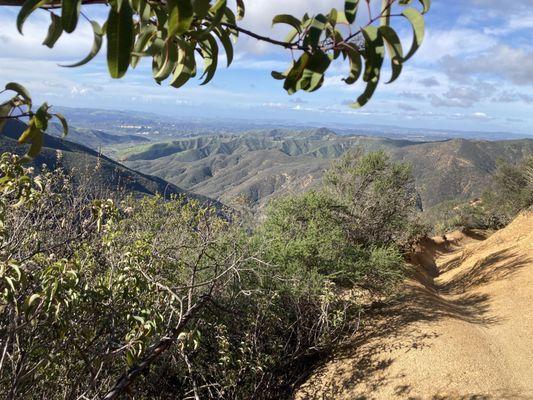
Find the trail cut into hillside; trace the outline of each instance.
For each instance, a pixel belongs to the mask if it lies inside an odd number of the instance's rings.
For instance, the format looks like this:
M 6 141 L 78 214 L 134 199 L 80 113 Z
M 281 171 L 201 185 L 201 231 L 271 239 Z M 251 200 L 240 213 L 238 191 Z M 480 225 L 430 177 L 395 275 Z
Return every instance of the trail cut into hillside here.
M 465 233 L 456 232 L 445 237 L 426 240 L 411 260 L 414 268 L 413 278 L 408 281 L 400 296 L 391 304 L 367 316 L 365 324 L 351 343 L 337 353 L 334 358 L 322 367 L 296 393 L 296 399 L 380 400 L 393 399 L 432 400 L 460 400 L 533 399 L 533 212 L 519 216 L 511 225 L 487 238 L 481 232 Z

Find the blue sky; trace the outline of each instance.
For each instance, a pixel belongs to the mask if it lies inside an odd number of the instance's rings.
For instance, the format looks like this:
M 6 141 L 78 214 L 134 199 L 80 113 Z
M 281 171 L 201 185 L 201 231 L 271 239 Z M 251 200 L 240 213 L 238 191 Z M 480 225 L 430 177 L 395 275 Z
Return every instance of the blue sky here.
M 381 86 L 370 104 L 360 110 L 351 109 L 347 104 L 356 99 L 362 87 L 358 85 L 346 86 L 341 79 L 347 74 L 345 65 L 341 63 L 334 65 L 327 77 L 324 87 L 316 93 L 298 93 L 290 97 L 282 90 L 281 83 L 270 78 L 271 69 L 284 70 L 290 61 L 290 54 L 273 46 L 242 37 L 236 47 L 236 60 L 229 69 L 221 68 L 209 86 L 199 86 L 196 81 L 179 90 L 158 85 L 152 80 L 149 60 L 120 80 L 109 79 L 103 55 L 84 67 L 72 69 L 62 68 L 58 64 L 76 61 L 84 57 L 93 43 L 89 24 L 82 24 L 73 35 L 64 35 L 54 50 L 40 45 L 45 36 L 49 18 L 47 13 L 38 11 L 26 23 L 23 37 L 15 29 L 16 8 L 1 8 L 0 13 L 0 68 L 2 81 L 17 81 L 26 85 L 37 99 L 63 106 L 125 109 L 163 113 L 172 116 L 199 116 L 304 122 L 314 125 L 337 123 L 345 125 L 374 124 L 436 129 L 492 131 L 533 134 L 533 0 L 508 1 L 494 0 L 433 0 L 433 7 L 427 18 L 427 36 L 423 47 L 405 67 L 402 76 L 394 84 Z M 272 16 L 279 13 L 289 13 L 300 16 L 305 12 L 326 12 L 333 7 L 342 9 L 344 2 L 335 0 L 247 0 L 247 16 L 241 25 L 272 37 L 284 38 L 284 30 L 269 27 Z M 85 8 L 91 17 L 101 21 L 106 12 L 100 5 Z M 411 40 L 409 28 L 403 21 L 397 21 L 397 26 L 407 45 Z

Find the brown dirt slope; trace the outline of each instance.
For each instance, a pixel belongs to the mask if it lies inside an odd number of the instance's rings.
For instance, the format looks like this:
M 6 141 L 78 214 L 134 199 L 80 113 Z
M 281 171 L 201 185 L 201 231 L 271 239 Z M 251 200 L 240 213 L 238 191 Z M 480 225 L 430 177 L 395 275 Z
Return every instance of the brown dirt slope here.
M 412 258 L 417 270 L 398 300 L 368 317 L 372 322 L 367 324 L 352 342 L 312 376 L 298 391 L 296 399 L 365 399 L 460 400 L 533 399 L 533 213 L 521 215 L 509 226 L 486 239 L 478 234 L 463 235 L 456 233 L 447 237 L 447 241 L 429 240 L 423 244 L 423 250 Z

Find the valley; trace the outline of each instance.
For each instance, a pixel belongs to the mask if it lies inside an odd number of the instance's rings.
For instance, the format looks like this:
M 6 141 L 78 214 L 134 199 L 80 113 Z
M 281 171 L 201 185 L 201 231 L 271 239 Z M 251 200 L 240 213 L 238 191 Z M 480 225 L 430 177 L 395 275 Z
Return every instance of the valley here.
M 356 134 L 346 129 L 333 130 L 326 128 L 287 127 L 281 123 L 277 128 L 240 121 L 217 121 L 190 119 L 186 121 L 161 117 L 155 114 L 70 108 L 63 110 L 73 122 L 69 135 L 62 143 L 73 142 L 105 155 L 128 168 L 161 180 L 155 187 L 171 187 L 217 200 L 230 206 L 244 200 L 251 208 L 262 208 L 272 199 L 291 193 L 298 193 L 318 186 L 324 173 L 332 163 L 348 151 L 359 148 L 369 151 L 383 150 L 395 161 L 408 163 L 412 166 L 416 187 L 423 209 L 428 209 L 444 201 L 457 200 L 462 201 L 478 197 L 484 192 L 499 161 L 517 163 L 533 150 L 533 139 L 497 140 L 480 140 L 476 134 L 466 135 L 471 138 L 455 138 L 452 131 L 442 140 L 436 140 L 435 133 L 406 135 L 398 130 L 389 130 L 388 138 L 371 127 L 366 128 L 376 136 L 367 135 L 364 131 Z M 53 123 L 49 132 L 53 137 L 61 138 L 61 127 Z M 405 139 L 414 136 L 418 141 Z

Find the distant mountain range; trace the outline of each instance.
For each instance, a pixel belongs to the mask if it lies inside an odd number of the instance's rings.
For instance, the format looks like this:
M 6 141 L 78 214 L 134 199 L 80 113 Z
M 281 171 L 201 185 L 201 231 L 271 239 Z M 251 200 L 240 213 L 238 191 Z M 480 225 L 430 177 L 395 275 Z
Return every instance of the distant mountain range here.
M 303 191 L 319 184 L 324 172 L 332 162 L 351 149 L 362 146 L 366 151 L 384 150 L 396 161 L 408 162 L 412 165 L 417 187 L 424 207 L 428 208 L 446 200 L 471 198 L 479 195 L 487 188 L 498 159 L 510 162 L 517 162 L 527 155 L 533 153 L 533 139 L 506 141 L 478 141 L 455 139 L 438 142 L 415 142 L 363 136 L 340 136 L 327 129 L 314 130 L 287 132 L 283 130 L 274 130 L 264 133 L 250 133 L 238 135 L 219 135 L 198 137 L 132 147 L 120 153 L 120 161 L 132 168 L 161 177 L 185 189 L 230 203 L 236 198 L 244 196 L 253 204 L 262 206 L 270 199 L 286 193 Z
M 396 161 L 408 162 L 412 165 L 417 187 L 424 208 L 429 208 L 445 200 L 468 199 L 479 196 L 488 186 L 498 159 L 510 162 L 518 162 L 525 156 L 533 153 L 533 139 L 488 141 L 457 138 L 435 141 L 442 133 L 433 130 L 427 134 L 395 128 L 405 132 L 394 139 L 385 137 L 370 128 L 354 135 L 353 130 L 339 128 L 340 134 L 327 128 L 292 128 L 281 125 L 276 129 L 250 125 L 240 121 L 191 120 L 183 121 L 151 114 L 103 110 L 60 108 L 72 125 L 67 140 L 61 138 L 61 128 L 52 123 L 45 141 L 45 148 L 35 164 L 45 163 L 53 167 L 56 163 L 56 149 L 64 153 L 62 164 L 80 171 L 100 160 L 102 167 L 101 180 L 108 185 L 122 186 L 128 191 L 136 193 L 195 193 L 231 205 L 235 199 L 244 197 L 254 206 L 262 207 L 271 199 L 287 193 L 300 192 L 319 185 L 325 170 L 348 150 L 361 147 L 367 151 L 384 150 Z M 0 139 L 0 150 L 12 150 L 21 153 L 25 150 L 16 145 L 16 139 L 24 127 L 16 122 L 10 121 Z M 416 141 L 404 139 L 416 137 Z M 369 136 L 370 131 L 377 136 Z
M 264 132 L 277 128 L 288 132 L 308 130 L 323 126 L 334 131 L 338 134 L 348 136 L 361 135 L 397 139 L 403 139 L 417 141 L 439 141 L 456 138 L 462 138 L 484 140 L 502 140 L 528 138 L 533 138 L 533 132 L 529 135 L 498 131 L 491 132 L 475 131 L 456 131 L 440 129 L 435 125 L 429 129 L 383 125 L 379 125 L 379 121 L 375 124 L 355 124 L 344 123 L 341 118 L 337 122 L 323 125 L 319 122 L 305 124 L 282 120 L 272 121 L 244 119 L 197 117 L 177 117 L 169 115 L 132 111 L 105 110 L 81 108 L 54 107 L 65 115 L 73 126 L 85 129 L 102 131 L 112 134 L 131 134 L 145 137 L 154 141 L 167 141 L 179 138 L 220 134 L 239 134 L 249 132 Z
M 162 179 L 135 171 L 83 145 L 49 135 L 45 135 L 44 146 L 40 154 L 32 163 L 38 168 L 44 163 L 52 169 L 59 165 L 74 173 L 75 177 L 94 169 L 98 163 L 100 167 L 97 174 L 94 175 L 94 179 L 98 179 L 100 184 L 112 190 L 119 190 L 136 195 L 153 195 L 157 193 L 169 196 L 173 194 L 183 194 L 192 198 L 197 198 L 203 201 L 208 200 L 203 196 L 191 194 L 171 183 L 167 182 Z M 27 125 L 15 120 L 8 121 L 0 135 L 0 152 L 9 151 L 21 155 L 26 152 L 27 146 L 18 146 L 16 141 Z M 69 139 L 81 139 L 81 131 L 73 130 L 69 135 Z M 97 134 L 99 138 L 109 138 L 102 132 Z M 58 162 L 58 151 L 62 153 Z M 83 137 L 83 140 L 88 140 L 88 137 Z

